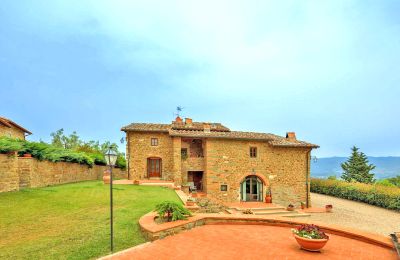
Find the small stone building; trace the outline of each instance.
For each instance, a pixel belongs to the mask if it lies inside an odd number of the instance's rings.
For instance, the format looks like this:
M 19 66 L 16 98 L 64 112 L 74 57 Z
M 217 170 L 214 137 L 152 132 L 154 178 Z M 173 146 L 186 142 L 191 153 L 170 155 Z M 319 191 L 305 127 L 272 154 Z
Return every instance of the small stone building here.
M 126 133 L 127 144 L 128 174 L 132 180 L 157 179 L 173 181 L 177 185 L 186 185 L 190 183 L 196 186 L 197 190 L 206 193 L 208 197 L 224 202 L 253 201 L 264 201 L 266 193 L 271 190 L 273 202 L 286 205 L 290 203 L 298 205 L 301 201 L 309 204 L 310 154 L 312 149 L 319 146 L 298 140 L 294 132 L 287 133 L 285 137 L 263 133 L 233 131 L 219 123 L 212 123 L 194 122 L 189 117 L 183 121 L 179 116 L 170 124 L 133 123 L 120 129 Z
M 25 140 L 26 135 L 28 135 L 32 134 L 31 132 L 16 123 L 11 120 L 4 117 L 0 117 L 0 136 L 5 136 L 9 137 L 22 139 Z

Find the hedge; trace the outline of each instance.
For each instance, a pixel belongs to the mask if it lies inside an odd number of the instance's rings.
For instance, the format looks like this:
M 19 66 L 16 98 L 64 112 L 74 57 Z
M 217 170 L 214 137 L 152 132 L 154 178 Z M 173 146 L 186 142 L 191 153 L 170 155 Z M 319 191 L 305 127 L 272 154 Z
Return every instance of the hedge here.
M 375 184 L 351 183 L 339 180 L 335 180 L 321 179 L 311 178 L 311 192 L 319 193 L 333 196 L 341 198 L 363 202 L 373 205 L 389 209 L 400 211 L 400 188 L 396 187 L 388 187 L 383 185 Z
M 28 153 L 33 157 L 39 160 L 46 160 L 54 162 L 61 162 L 59 161 L 78 163 L 87 165 L 91 167 L 95 164 L 98 165 L 106 165 L 106 162 L 104 158 L 104 155 L 99 152 L 97 153 L 88 153 L 76 151 L 69 149 L 65 149 L 61 148 L 42 142 L 31 142 L 24 140 L 17 139 L 5 137 L 0 137 L 0 153 L 6 153 L 16 151 L 21 155 Z M 116 166 L 120 168 L 125 169 L 126 165 L 125 160 L 122 156 L 119 156 L 117 160 Z

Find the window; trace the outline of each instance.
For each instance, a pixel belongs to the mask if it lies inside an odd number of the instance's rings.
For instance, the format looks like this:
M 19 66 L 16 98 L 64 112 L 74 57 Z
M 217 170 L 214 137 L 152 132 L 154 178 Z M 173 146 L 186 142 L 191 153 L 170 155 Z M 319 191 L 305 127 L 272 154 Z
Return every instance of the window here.
M 151 146 L 158 146 L 158 138 L 151 138 Z
M 250 157 L 252 158 L 256 158 L 257 156 L 257 147 L 250 147 Z
M 223 191 L 227 191 L 228 185 L 224 184 L 220 186 L 220 190 Z
M 186 159 L 188 156 L 188 149 L 186 148 L 182 148 L 181 151 L 181 157 L 182 159 Z

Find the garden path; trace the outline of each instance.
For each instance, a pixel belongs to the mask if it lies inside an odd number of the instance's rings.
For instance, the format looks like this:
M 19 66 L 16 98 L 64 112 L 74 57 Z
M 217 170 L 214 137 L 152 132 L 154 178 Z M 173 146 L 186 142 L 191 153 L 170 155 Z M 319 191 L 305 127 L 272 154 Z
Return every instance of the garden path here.
M 333 204 L 333 212 L 328 214 L 326 213 L 312 213 L 309 219 L 327 223 L 328 224 L 333 224 L 351 228 L 355 228 L 374 233 L 381 234 L 387 236 L 394 231 L 400 231 L 400 212 L 393 211 L 359 202 L 329 196 L 315 193 L 311 193 L 311 201 L 313 207 L 323 207 L 328 204 Z

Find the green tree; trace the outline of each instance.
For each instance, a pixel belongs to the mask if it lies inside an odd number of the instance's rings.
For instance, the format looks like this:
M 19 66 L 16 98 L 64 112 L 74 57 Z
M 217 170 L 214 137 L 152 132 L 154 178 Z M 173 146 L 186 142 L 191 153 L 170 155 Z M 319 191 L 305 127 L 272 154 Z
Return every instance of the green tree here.
M 77 148 L 83 143 L 75 131 L 67 137 L 64 133 L 64 129 L 62 128 L 58 130 L 57 131 L 50 134 L 52 138 L 51 142 L 54 146 L 61 147 L 65 149 L 75 149 Z
M 369 172 L 376 168 L 375 166 L 369 163 L 367 156 L 364 153 L 360 152 L 358 147 L 354 146 L 351 149 L 352 153 L 349 159 L 345 162 L 341 164 L 343 171 L 341 178 L 348 182 L 352 182 L 352 181 L 364 183 L 374 183 L 374 174 Z

